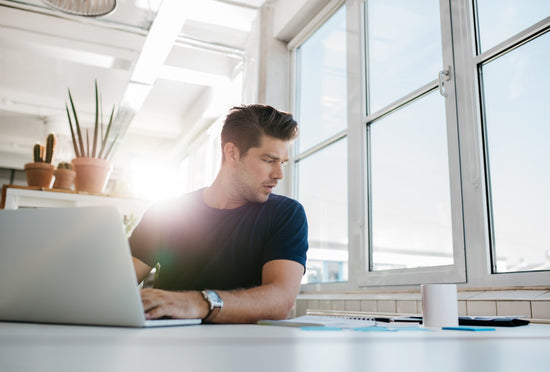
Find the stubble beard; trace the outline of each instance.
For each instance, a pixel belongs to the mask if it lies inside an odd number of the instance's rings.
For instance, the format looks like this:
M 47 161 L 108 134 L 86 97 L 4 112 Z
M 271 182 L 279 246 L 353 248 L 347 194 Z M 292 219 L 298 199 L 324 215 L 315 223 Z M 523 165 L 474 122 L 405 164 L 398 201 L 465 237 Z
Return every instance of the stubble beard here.
M 239 196 L 240 197 L 247 202 L 260 203 L 265 203 L 268 199 L 270 193 L 266 192 L 262 183 L 256 186 L 254 185 L 252 180 L 247 177 L 238 177 L 235 183 L 235 188 Z

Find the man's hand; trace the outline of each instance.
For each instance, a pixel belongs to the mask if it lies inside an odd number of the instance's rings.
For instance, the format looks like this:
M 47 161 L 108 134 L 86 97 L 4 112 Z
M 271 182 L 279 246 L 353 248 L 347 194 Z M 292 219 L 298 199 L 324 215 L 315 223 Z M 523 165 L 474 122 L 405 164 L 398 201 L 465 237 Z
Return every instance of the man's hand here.
M 202 294 L 196 291 L 176 292 L 148 288 L 141 291 L 141 295 L 146 319 L 157 319 L 165 317 L 182 319 L 189 318 L 198 318 L 202 319 L 206 317 L 209 311 L 209 307 Z

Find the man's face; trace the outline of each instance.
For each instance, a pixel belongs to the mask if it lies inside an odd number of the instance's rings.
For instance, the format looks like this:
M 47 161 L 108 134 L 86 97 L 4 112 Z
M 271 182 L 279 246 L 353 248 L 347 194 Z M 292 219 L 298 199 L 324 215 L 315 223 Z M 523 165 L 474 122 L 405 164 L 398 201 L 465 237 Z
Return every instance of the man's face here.
M 235 174 L 235 183 L 236 191 L 240 197 L 249 202 L 258 202 L 262 203 L 267 201 L 269 195 L 277 184 L 279 180 L 283 179 L 283 166 L 288 160 L 288 146 L 289 142 L 264 135 L 262 137 L 260 147 L 256 147 L 250 148 L 248 152 L 244 157 L 240 157 Z

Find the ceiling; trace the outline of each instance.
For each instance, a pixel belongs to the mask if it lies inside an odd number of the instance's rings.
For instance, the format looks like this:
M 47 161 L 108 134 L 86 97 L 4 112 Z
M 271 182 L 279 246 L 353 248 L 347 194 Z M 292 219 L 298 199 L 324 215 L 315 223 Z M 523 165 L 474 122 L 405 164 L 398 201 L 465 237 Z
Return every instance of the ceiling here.
M 113 106 L 117 108 L 113 129 L 123 134 L 113 158 L 115 165 L 122 166 L 133 157 L 148 157 L 152 159 L 182 159 L 194 139 L 209 127 L 233 105 L 241 104 L 243 72 L 256 49 L 259 14 L 265 0 L 207 0 L 193 1 L 171 0 L 119 0 L 115 12 L 104 17 L 92 18 L 70 16 L 50 8 L 40 0 L 13 1 L 0 0 L 0 168 L 19 169 L 32 160 L 32 146 L 38 142 L 44 142 L 48 133 L 56 133 L 58 140 L 55 162 L 68 161 L 74 156 L 65 107 L 70 89 L 83 126 L 92 128 L 95 109 L 94 80 L 98 82 L 104 113 L 107 117 Z

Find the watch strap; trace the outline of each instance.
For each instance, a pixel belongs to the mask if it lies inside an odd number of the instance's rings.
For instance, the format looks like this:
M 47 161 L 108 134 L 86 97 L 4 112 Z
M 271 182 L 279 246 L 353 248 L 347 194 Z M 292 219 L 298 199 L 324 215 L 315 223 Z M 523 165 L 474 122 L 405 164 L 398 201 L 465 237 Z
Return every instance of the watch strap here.
M 222 301 L 221 304 L 217 304 L 213 303 L 211 298 L 209 292 L 211 292 L 216 296 L 221 299 L 218 294 L 213 291 L 207 290 L 200 291 L 208 304 L 209 306 L 209 312 L 205 318 L 203 320 L 204 323 L 207 323 L 213 320 L 217 315 L 221 309 L 223 305 Z

